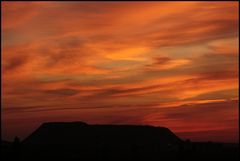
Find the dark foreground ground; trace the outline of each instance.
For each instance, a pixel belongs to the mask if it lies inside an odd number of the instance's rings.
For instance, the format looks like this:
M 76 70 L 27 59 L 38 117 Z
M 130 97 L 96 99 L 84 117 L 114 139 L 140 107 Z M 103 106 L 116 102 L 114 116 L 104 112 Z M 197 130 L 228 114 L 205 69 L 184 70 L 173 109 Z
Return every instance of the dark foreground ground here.
M 12 143 L 2 141 L 1 150 L 2 154 L 0 159 L 4 160 L 85 160 L 239 160 L 239 144 L 229 144 L 206 142 L 199 142 L 183 141 L 168 129 L 163 127 L 140 126 L 118 125 L 88 125 L 84 123 L 46 123 L 41 126 L 26 139 L 20 143 L 17 139 Z
M 232 146 L 228 146 L 224 144 L 214 143 L 184 143 L 176 146 L 162 147 L 141 146 L 134 145 L 130 146 L 116 145 L 101 147 L 97 145 L 93 147 L 87 147 L 83 148 L 75 145 L 59 145 L 37 146 L 32 146 L 14 145 L 2 146 L 2 151 L 1 160 L 49 160 L 47 159 L 56 160 L 239 160 L 239 149 L 237 145 Z

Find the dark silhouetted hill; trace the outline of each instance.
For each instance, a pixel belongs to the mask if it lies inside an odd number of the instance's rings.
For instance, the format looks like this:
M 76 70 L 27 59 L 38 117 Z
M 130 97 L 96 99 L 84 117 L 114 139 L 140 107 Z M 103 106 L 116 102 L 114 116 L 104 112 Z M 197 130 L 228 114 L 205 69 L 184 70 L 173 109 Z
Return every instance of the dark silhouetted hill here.
M 164 145 L 171 144 L 182 141 L 168 129 L 163 127 L 142 126 L 126 125 L 89 125 L 85 123 L 81 122 L 71 122 L 65 123 L 60 122 L 58 123 L 45 123 L 40 126 L 37 130 L 26 139 L 24 140 L 23 144 L 79 144 L 88 146 L 89 144 L 98 145 L 104 144 L 110 146 L 113 144 L 126 146 L 130 144 L 147 144 L 154 145 L 152 144 Z
M 237 160 L 239 155 L 238 150 L 238 146 L 222 146 L 222 144 L 209 142 L 205 143 L 194 143 L 190 141 L 183 141 L 167 128 L 163 127 L 128 125 L 89 125 L 83 122 L 51 122 L 42 124 L 40 127 L 19 144 L 17 140 L 12 145 L 10 149 L 10 153 L 7 153 L 3 159 L 8 160 L 14 158 L 14 160 L 45 160 L 49 159 L 58 160 L 184 160 L 188 160 L 192 159 L 196 160 L 201 159 L 210 160 L 208 159 L 217 160 L 225 159 L 232 160 Z

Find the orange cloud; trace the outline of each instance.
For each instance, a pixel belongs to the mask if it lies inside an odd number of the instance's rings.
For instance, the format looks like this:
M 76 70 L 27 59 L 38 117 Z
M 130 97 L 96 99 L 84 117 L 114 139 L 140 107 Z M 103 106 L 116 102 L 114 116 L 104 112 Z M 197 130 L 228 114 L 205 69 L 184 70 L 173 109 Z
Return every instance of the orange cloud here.
M 235 101 L 238 96 L 239 63 L 238 58 L 238 2 L 183 2 L 63 2 L 2 2 L 2 117 L 3 133 L 5 138 L 9 138 L 19 131 L 14 129 L 25 129 L 29 131 L 38 124 L 45 121 L 53 121 L 82 120 L 91 123 L 111 123 L 118 124 L 125 123 L 161 125 L 161 123 L 189 136 L 187 129 L 194 129 L 198 122 L 200 127 L 194 130 L 202 131 L 220 130 L 227 131 L 227 124 L 223 124 L 218 130 L 214 128 L 221 116 L 227 119 L 233 116 L 236 121 L 236 105 Z M 220 116 L 213 118 L 208 117 L 203 124 L 198 121 L 200 117 L 197 113 L 212 115 L 212 111 L 218 103 L 222 107 L 216 111 Z M 186 106 L 187 114 L 196 116 L 196 122 L 190 123 L 195 119 L 183 116 L 181 106 Z M 221 105 L 234 106 L 229 111 Z M 193 110 L 192 106 L 200 106 L 198 110 Z M 236 127 L 231 125 L 230 131 L 235 131 Z M 158 115 L 152 113 L 162 109 Z M 179 111 L 182 118 L 177 115 L 173 115 Z M 177 127 L 172 126 L 180 120 Z M 213 120 L 214 124 L 208 122 Z M 192 104 L 188 106 L 184 104 Z
M 191 138 L 191 135 L 184 135 L 185 132 L 190 134 L 195 132 L 196 133 L 194 138 L 198 136 L 197 140 L 201 140 L 207 139 L 207 135 L 208 135 L 207 131 L 224 131 L 228 139 L 232 142 L 239 140 L 237 136 L 238 130 L 238 119 L 237 108 L 239 104 L 238 100 L 234 100 L 232 101 L 227 101 L 212 103 L 203 103 L 191 105 L 183 105 L 174 107 L 170 109 L 161 109 L 157 114 L 156 112 L 145 116 L 144 119 L 146 124 L 164 125 L 170 127 L 176 132 L 183 136 Z M 222 139 L 221 135 L 215 135 L 214 141 L 218 141 Z M 234 133 L 231 133 L 233 129 Z M 198 134 L 197 136 L 197 132 L 201 132 Z M 231 131 L 227 130 L 231 129 Z M 201 139 L 200 134 L 202 137 Z

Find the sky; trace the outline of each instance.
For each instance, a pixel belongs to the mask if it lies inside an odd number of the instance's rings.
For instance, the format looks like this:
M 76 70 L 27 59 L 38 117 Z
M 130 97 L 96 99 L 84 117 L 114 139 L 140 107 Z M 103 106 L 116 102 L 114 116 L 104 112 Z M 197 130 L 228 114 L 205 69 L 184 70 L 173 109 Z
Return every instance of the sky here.
M 178 2 L 173 2 L 2 2 L 2 12 L 1 39 L 2 52 L 1 59 L 2 75 L 1 122 L 3 139 L 11 140 L 18 135 L 22 140 L 32 132 L 44 122 L 57 121 L 83 121 L 90 124 L 129 124 L 163 126 L 168 128 L 182 138 L 197 141 L 239 142 L 238 116 L 239 96 L 238 72 L 239 58 L 238 2 Z

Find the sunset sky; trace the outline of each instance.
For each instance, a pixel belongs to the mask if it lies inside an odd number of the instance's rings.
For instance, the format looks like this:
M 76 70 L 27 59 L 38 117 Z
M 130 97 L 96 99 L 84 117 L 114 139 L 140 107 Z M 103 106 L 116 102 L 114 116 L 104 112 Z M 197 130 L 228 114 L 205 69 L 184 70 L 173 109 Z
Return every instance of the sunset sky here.
M 55 121 L 82 121 L 92 124 L 133 124 L 163 126 L 167 127 L 182 138 L 197 141 L 209 141 L 238 142 L 239 131 L 238 126 L 239 86 L 238 82 L 239 76 L 238 19 L 238 2 L 2 2 L 2 97 L 1 104 L 2 138 L 11 141 L 15 135 L 23 139 L 44 122 Z

